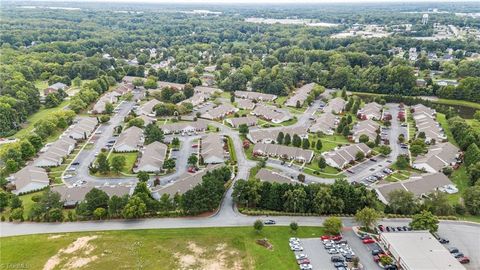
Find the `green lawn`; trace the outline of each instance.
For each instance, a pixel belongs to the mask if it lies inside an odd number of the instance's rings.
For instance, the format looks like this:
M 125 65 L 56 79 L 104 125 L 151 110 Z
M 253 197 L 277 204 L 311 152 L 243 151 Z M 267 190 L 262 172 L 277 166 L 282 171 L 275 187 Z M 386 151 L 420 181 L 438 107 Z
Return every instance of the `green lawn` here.
M 328 166 L 326 168 L 322 170 L 318 167 L 318 163 L 316 159 L 314 159 L 311 163 L 306 165 L 304 171 L 307 174 L 320 177 L 327 178 L 333 178 L 335 179 L 340 178 L 344 178 L 345 176 L 343 173 L 339 173 L 339 170 L 330 166 L 326 165 Z
M 320 139 L 322 143 L 322 147 L 320 151 L 316 150 L 316 147 L 312 147 L 311 150 L 313 150 L 318 153 L 325 152 L 327 152 L 333 149 L 341 144 L 344 145 L 349 143 L 347 139 L 344 136 L 340 135 L 321 135 L 320 137 L 316 134 L 309 134 L 309 138 L 310 144 L 312 146 L 314 141 L 315 143 Z
M 131 174 L 134 165 L 138 155 L 138 152 L 124 153 L 116 153 L 112 152 L 108 158 L 108 159 L 111 165 L 111 163 L 112 159 L 117 156 L 121 156 L 125 157 L 125 165 L 122 171 L 121 172 L 125 174 Z
M 298 266 L 293 253 L 288 247 L 288 238 L 294 236 L 303 238 L 308 237 L 318 237 L 324 233 L 321 227 L 300 227 L 296 234 L 291 234 L 289 227 L 265 227 L 263 231 L 258 234 L 250 227 L 220 228 L 168 229 L 95 232 L 53 234 L 42 234 L 2 238 L 2 244 L 0 248 L 2 256 L 2 264 L 9 265 L 26 265 L 31 269 L 42 269 L 49 258 L 58 254 L 59 263 L 55 269 L 62 269 L 69 263 L 75 263 L 79 258 L 94 259 L 82 267 L 82 269 L 120 269 L 148 269 L 285 269 L 297 269 Z M 94 237 L 85 245 L 71 253 L 59 252 L 81 237 Z M 256 240 L 265 238 L 272 244 L 273 248 L 268 249 L 256 243 Z
M 448 124 L 448 122 L 445 116 L 445 114 L 439 113 L 437 113 L 436 118 L 436 119 L 442 127 L 444 130 L 449 142 L 457 146 L 458 146 L 455 140 Z
M 449 200 L 452 204 L 458 203 L 463 193 L 469 186 L 469 178 L 466 171 L 465 165 L 461 165 L 458 169 L 453 172 L 450 178 L 454 184 L 455 184 L 459 191 L 455 194 L 449 194 L 447 195 Z
M 48 86 L 48 81 L 42 81 L 38 80 L 40 81 L 35 81 L 34 83 L 35 87 L 39 90 L 40 95 L 43 95 L 44 93 L 44 89 L 46 89 L 49 85 Z
M 390 182 L 394 182 L 406 180 L 410 177 L 411 173 L 411 172 L 404 170 L 406 171 L 397 171 L 392 174 L 387 176 L 384 180 Z
M 52 108 L 44 109 L 46 108 L 41 108 L 38 112 L 33 114 L 26 119 L 28 120 L 24 123 L 24 127 L 15 134 L 10 137 L 13 137 L 18 138 L 22 138 L 28 135 L 32 132 L 34 128 L 34 124 L 38 121 L 46 118 L 53 113 L 59 111 L 63 110 L 64 107 L 69 105 L 70 101 L 68 100 L 64 100 L 59 106 Z M 50 136 L 50 139 L 56 139 L 59 135 L 60 133 Z
M 232 138 L 231 138 L 227 136 L 227 142 L 230 156 L 230 160 L 236 163 L 237 161 L 237 155 L 234 147 Z

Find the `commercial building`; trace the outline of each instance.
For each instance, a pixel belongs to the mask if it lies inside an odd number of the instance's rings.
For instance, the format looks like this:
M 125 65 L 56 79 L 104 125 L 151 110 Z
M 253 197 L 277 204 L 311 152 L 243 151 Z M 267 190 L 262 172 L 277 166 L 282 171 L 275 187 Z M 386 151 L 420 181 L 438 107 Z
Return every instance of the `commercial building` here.
M 466 268 L 455 259 L 451 253 L 428 231 L 408 231 L 410 232 L 394 233 L 385 232 L 380 234 L 380 240 L 396 261 L 398 266 L 405 270 L 465 270 Z

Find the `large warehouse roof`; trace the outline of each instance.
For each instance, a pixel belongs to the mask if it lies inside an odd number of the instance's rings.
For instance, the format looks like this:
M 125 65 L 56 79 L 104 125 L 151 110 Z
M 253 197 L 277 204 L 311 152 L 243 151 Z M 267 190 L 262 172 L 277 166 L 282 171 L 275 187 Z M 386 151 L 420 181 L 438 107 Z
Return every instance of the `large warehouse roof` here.
M 383 233 L 379 236 L 389 251 L 405 270 L 414 270 L 418 269 L 427 270 L 434 270 L 438 269 L 449 270 L 465 270 L 465 267 L 457 261 L 441 243 L 428 231 L 410 231 L 412 232 L 392 233 Z

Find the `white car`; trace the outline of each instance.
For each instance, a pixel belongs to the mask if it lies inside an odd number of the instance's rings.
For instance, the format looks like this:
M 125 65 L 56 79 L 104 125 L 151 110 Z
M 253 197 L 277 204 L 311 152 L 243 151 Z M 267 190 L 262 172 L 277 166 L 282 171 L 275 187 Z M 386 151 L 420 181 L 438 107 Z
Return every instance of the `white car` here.
M 73 177 L 73 175 L 69 174 L 65 175 L 64 174 L 63 179 L 68 179 Z
M 299 254 L 297 255 L 296 256 L 296 260 L 301 260 L 306 259 L 309 257 L 305 254 Z
M 310 264 L 301 264 L 300 267 L 301 270 L 312 270 L 313 268 L 314 267 Z
M 303 247 L 298 245 L 293 245 L 295 246 L 291 246 L 291 250 L 294 251 L 303 251 Z
M 300 239 L 295 237 L 293 237 L 288 239 L 290 240 L 288 241 L 293 242 L 300 242 Z

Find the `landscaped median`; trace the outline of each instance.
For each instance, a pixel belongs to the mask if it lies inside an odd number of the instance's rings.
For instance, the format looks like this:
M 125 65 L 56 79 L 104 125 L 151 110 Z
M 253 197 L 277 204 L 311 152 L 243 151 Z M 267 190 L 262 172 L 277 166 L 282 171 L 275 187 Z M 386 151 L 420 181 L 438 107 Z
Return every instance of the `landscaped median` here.
M 33 235 L 2 238 L 0 249 L 2 256 L 2 265 L 22 265 L 30 269 L 66 269 L 68 265 L 82 265 L 82 269 L 118 269 L 119 264 L 125 269 L 135 269 L 139 268 L 138 254 L 142 254 L 141 259 L 141 265 L 146 269 L 273 269 L 297 269 L 298 265 L 287 243 L 290 237 L 310 238 L 323 236 L 323 227 L 300 227 L 296 233 L 291 231 L 290 227 L 266 227 L 258 234 L 251 226 L 246 227 L 234 227 L 179 229 L 136 230 Z M 261 239 L 267 239 L 273 248 L 268 249 L 256 242 Z

